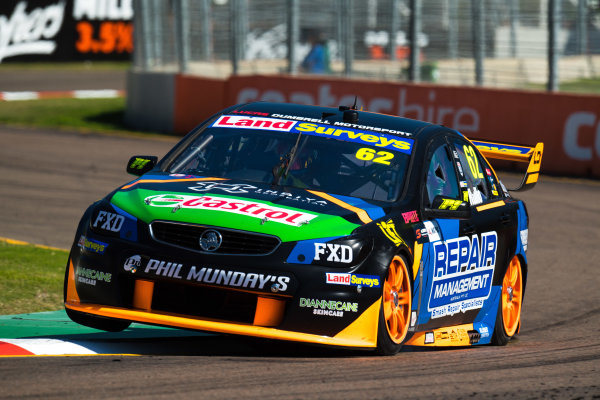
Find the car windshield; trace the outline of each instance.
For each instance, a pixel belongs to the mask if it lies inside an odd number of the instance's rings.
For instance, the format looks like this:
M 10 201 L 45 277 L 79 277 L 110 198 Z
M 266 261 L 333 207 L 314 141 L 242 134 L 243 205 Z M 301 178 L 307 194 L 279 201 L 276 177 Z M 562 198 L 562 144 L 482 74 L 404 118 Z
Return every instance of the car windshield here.
M 392 201 L 397 198 L 403 185 L 410 155 L 403 151 L 379 147 L 365 140 L 361 142 L 336 139 L 300 132 L 277 131 L 258 129 L 236 129 L 216 127 L 212 126 L 202 132 L 167 167 L 167 172 L 172 173 L 216 177 L 262 183 L 286 187 L 293 187 L 380 201 Z M 372 134 L 371 138 L 379 138 L 378 134 Z

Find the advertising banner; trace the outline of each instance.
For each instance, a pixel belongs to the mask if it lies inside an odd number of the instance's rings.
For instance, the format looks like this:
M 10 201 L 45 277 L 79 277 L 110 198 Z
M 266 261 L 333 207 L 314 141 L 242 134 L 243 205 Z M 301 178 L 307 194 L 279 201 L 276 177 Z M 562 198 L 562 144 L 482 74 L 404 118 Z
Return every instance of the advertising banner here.
M 133 49 L 133 9 L 132 0 L 25 0 L 21 1 L 5 0 L 0 3 L 0 62 L 57 61 L 102 60 L 129 60 Z

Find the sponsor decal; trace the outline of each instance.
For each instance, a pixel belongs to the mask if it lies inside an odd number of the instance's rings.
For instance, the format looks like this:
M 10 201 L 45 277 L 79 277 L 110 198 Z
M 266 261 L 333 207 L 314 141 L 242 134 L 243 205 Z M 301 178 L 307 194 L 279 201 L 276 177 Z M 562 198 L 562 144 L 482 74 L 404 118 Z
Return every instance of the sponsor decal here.
M 478 330 L 479 333 L 481 338 L 484 338 L 489 337 L 489 331 L 487 326 L 481 326 Z
M 385 128 L 379 127 L 356 124 L 337 121 L 332 124 L 335 126 L 341 126 L 345 127 L 371 131 L 389 133 L 397 135 L 409 136 L 413 135 L 408 132 Z M 321 119 L 291 115 L 273 114 L 272 117 L 294 120 L 298 121 L 311 122 L 321 124 L 325 122 Z
M 125 219 L 122 215 L 117 214 L 105 211 L 99 211 L 99 212 L 92 225 L 92 227 L 116 233 L 120 232 L 122 226 Z
M 42 7 L 35 8 L 28 13 L 26 11 L 28 4 L 26 1 L 21 1 L 16 4 L 11 17 L 0 16 L 0 63 L 4 58 L 22 55 L 39 54 L 45 55 L 52 54 L 55 50 L 57 46 L 56 37 L 62 27 L 65 11 L 65 2 L 61 1 Z
M 295 126 L 292 132 L 297 132 L 314 136 L 334 138 L 349 142 L 373 146 L 407 154 L 411 153 L 414 140 L 406 138 L 401 138 L 383 133 L 375 134 L 357 130 L 352 130 L 349 128 L 338 128 L 328 125 L 303 122 Z
M 435 341 L 434 332 L 426 332 L 425 335 L 424 344 L 433 344 Z
M 140 255 L 135 255 L 130 257 L 125 261 L 124 266 L 124 270 L 128 272 L 135 273 L 141 266 L 141 260 L 142 260 Z
M 482 193 L 476 188 L 474 187 L 468 189 L 470 202 L 471 205 L 477 205 L 483 203 Z
M 134 161 L 133 160 L 129 166 L 130 169 L 134 169 L 141 170 L 152 160 L 144 158 L 136 157 Z
M 78 267 L 76 270 L 77 281 L 85 284 L 95 286 L 98 281 L 110 283 L 112 278 L 112 274 L 87 268 Z
M 124 266 L 126 271 L 128 267 L 131 271 L 140 268 L 143 263 L 143 273 L 152 275 L 202 283 L 217 286 L 236 288 L 264 290 L 269 290 L 272 292 L 284 292 L 288 290 L 291 279 L 289 276 L 247 272 L 199 266 L 193 265 L 189 267 L 181 263 L 150 258 L 145 264 L 138 254 L 127 259 Z
M 144 201 L 147 205 L 155 207 L 171 207 L 175 210 L 182 208 L 212 210 L 220 211 L 253 217 L 266 221 L 271 221 L 297 227 L 307 223 L 312 219 L 317 217 L 317 215 L 273 206 L 263 203 L 246 200 L 212 196 L 204 196 L 200 197 L 196 196 L 171 194 L 162 194 L 147 197 Z
M 200 192 L 205 192 L 215 190 L 217 190 L 232 194 L 242 194 L 249 193 L 284 198 L 288 200 L 317 205 L 324 206 L 328 204 L 326 200 L 319 200 L 304 196 L 294 195 L 291 193 L 282 191 L 258 188 L 255 186 L 248 184 L 233 184 L 217 182 L 206 181 L 202 182 L 197 182 L 198 186 L 189 187 L 189 189 Z
M 428 241 L 432 242 L 439 241 L 440 237 L 437 229 L 432 221 L 423 221 L 423 228 L 419 228 L 415 230 L 416 239 L 420 243 L 428 242 Z
M 414 140 L 407 138 L 402 138 L 384 133 L 367 132 L 343 126 L 339 128 L 335 126 L 320 123 L 302 122 L 293 120 L 246 116 L 232 115 L 226 115 L 221 117 L 210 126 L 215 127 L 254 129 L 306 134 L 319 137 L 333 138 L 349 142 L 373 146 L 407 154 L 411 153 Z
M 108 246 L 108 244 L 100 241 L 95 240 L 88 238 L 83 235 L 81 235 L 78 242 L 78 246 L 86 250 L 99 254 L 103 254 Z
M 411 319 L 410 326 L 413 327 L 414 327 L 417 319 L 417 315 L 416 311 L 412 311 L 411 315 Z
M 299 307 L 304 308 L 313 308 L 313 315 L 323 315 L 328 316 L 343 317 L 345 311 L 348 312 L 358 312 L 358 303 L 329 300 L 323 300 L 304 298 L 299 298 Z
M 419 218 L 417 213 L 418 212 L 414 210 L 408 212 L 402 213 L 402 217 L 404 218 L 405 223 L 414 223 L 419 222 Z
M 385 235 L 389 239 L 393 242 L 395 246 L 399 246 L 403 244 L 407 246 L 405 242 L 399 235 L 396 230 L 394 222 L 390 218 L 388 221 L 384 221 L 377 223 L 377 225 Z
M 326 284 L 334 284 L 352 286 L 367 286 L 371 288 L 374 287 L 380 287 L 380 277 L 373 275 L 364 275 L 345 273 L 326 273 Z
M 353 260 L 353 251 L 351 246 L 341 244 L 331 243 L 319 243 L 314 243 L 315 251 L 314 261 L 322 261 L 321 256 L 326 257 L 326 261 L 332 262 L 351 263 Z
M 433 244 L 434 260 L 434 272 L 431 291 L 428 304 L 428 309 L 431 313 L 432 319 L 480 308 L 489 296 L 491 291 L 493 275 L 496 261 L 497 235 L 496 231 L 492 231 L 481 234 L 481 239 L 476 235 L 437 242 Z
M 215 127 L 236 128 L 268 130 L 275 131 L 290 132 L 293 126 L 297 124 L 297 121 L 284 120 L 271 118 L 250 116 L 228 115 L 223 115 L 210 126 Z
M 522 246 L 524 251 L 527 251 L 528 243 L 528 229 L 526 229 L 520 231 L 520 235 Z
M 457 210 L 459 206 L 464 202 L 461 200 L 448 199 L 444 198 L 438 208 L 439 209 Z

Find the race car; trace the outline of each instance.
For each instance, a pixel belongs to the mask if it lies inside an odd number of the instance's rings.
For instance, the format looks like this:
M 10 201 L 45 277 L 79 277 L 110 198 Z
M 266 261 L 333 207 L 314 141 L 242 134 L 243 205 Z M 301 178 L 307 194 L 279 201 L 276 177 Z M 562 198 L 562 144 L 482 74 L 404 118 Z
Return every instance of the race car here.
M 66 313 L 77 323 L 108 331 L 124 330 L 133 322 L 196 330 L 359 349 L 371 349 L 385 356 L 397 353 L 402 345 L 433 346 L 504 345 L 518 332 L 527 275 L 528 214 L 524 203 L 512 197 L 486 158 L 493 158 L 526 163 L 524 181 L 513 190 L 531 189 L 538 180 L 544 144 L 529 146 L 471 140 L 453 129 L 421 121 L 362 111 L 353 106 L 327 107 L 260 102 L 228 107 L 197 126 L 160 160 L 154 156 L 132 156 L 126 170 L 137 177 L 88 207 L 79 223 L 66 268 L 64 294 Z

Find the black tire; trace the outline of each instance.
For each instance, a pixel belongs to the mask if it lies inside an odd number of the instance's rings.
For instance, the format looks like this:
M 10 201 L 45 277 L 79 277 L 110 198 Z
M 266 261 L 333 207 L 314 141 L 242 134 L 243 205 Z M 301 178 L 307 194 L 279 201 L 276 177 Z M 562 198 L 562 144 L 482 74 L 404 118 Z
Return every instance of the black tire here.
M 515 255 L 508 266 L 503 279 L 502 289 L 498 305 L 498 309 L 493 333 L 491 341 L 493 345 L 503 346 L 507 344 L 519 329 L 524 287 L 522 269 L 519 257 Z
M 131 321 L 110 318 L 92 315 L 73 310 L 66 308 L 66 312 L 70 319 L 75 322 L 82 325 L 96 329 L 111 332 L 119 332 L 124 330 L 130 326 Z
M 390 261 L 390 267 L 382 288 L 382 301 L 378 323 L 377 345 L 376 352 L 381 355 L 395 355 L 401 348 L 403 343 L 407 336 L 410 321 L 412 298 L 412 288 L 410 276 L 408 270 L 408 264 L 405 257 L 401 255 L 397 255 Z M 393 275 L 395 270 L 401 272 L 401 276 Z

